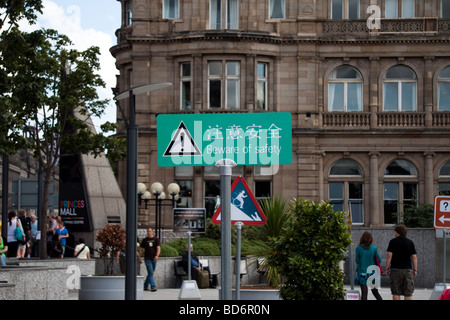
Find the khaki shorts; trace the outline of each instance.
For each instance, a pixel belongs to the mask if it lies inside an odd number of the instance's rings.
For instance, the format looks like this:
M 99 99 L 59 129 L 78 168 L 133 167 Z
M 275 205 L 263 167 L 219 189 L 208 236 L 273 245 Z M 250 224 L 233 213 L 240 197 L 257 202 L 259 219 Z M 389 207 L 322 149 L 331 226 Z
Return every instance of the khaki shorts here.
M 390 275 L 390 283 L 391 291 L 392 295 L 402 295 L 406 297 L 409 297 L 413 295 L 414 290 L 413 271 L 410 269 L 392 269 Z

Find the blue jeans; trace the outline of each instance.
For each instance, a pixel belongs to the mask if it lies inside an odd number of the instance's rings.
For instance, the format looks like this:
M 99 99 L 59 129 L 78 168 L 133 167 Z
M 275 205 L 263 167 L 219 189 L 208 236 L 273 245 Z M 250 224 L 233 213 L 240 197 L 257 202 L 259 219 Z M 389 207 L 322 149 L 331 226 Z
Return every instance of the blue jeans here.
M 153 277 L 154 271 L 155 273 L 156 265 L 157 261 L 151 260 L 144 260 L 146 266 L 147 272 L 147 276 L 144 285 L 144 289 L 147 289 L 150 284 L 151 289 L 157 288 L 156 287 L 155 282 Z

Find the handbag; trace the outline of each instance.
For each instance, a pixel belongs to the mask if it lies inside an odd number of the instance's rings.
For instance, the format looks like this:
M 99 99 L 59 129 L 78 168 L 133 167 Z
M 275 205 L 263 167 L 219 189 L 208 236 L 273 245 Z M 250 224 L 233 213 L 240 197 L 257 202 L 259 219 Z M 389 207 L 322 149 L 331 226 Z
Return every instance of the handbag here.
M 23 235 L 21 229 L 18 227 L 16 227 L 14 231 L 15 238 L 20 241 L 22 241 L 24 236 Z
M 383 274 L 383 270 L 381 266 L 380 261 L 378 259 L 376 253 L 375 255 L 375 261 L 380 270 L 380 274 Z

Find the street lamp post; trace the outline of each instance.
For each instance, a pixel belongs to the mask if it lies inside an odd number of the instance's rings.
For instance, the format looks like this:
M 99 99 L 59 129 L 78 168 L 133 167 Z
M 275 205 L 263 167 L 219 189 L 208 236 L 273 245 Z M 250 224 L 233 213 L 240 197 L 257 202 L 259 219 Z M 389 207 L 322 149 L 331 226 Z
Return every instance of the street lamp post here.
M 119 104 L 118 105 L 121 112 L 127 128 L 127 174 L 126 219 L 126 263 L 125 286 L 125 300 L 136 300 L 136 253 L 137 247 L 136 243 L 137 233 L 137 168 L 138 140 L 138 128 L 136 124 L 135 105 L 135 95 L 152 91 L 168 87 L 172 83 L 153 83 L 135 87 L 128 89 L 113 98 L 118 101 L 129 97 L 129 119 L 126 118 Z
M 161 224 L 162 220 L 161 215 L 162 207 L 162 203 L 166 198 L 163 185 L 159 182 L 156 182 L 151 185 L 150 191 L 148 191 L 146 185 L 143 183 L 138 183 L 138 202 L 140 206 L 143 199 L 145 203 L 145 209 L 147 209 L 147 204 L 150 199 L 152 194 L 155 196 L 155 226 L 154 228 L 155 232 L 155 236 L 160 238 L 162 237 L 161 230 Z M 178 196 L 180 191 L 180 187 L 177 183 L 173 182 L 168 185 L 167 189 L 171 198 L 166 200 L 171 200 L 172 208 L 175 208 L 175 202 Z

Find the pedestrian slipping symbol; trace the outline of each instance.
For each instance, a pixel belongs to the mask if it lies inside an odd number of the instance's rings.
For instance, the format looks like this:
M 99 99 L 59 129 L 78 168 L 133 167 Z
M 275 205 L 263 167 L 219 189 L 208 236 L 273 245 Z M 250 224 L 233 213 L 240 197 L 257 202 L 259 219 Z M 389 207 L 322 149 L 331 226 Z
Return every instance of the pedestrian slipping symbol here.
M 246 225 L 262 225 L 266 223 L 266 218 L 256 199 L 242 176 L 238 176 L 234 181 L 231 187 L 230 207 L 231 223 L 241 222 Z M 219 205 L 211 219 L 214 224 L 221 224 L 221 209 L 222 205 Z
M 202 154 L 191 135 L 182 120 L 176 131 L 171 141 L 166 149 L 164 153 L 164 157 L 177 156 L 201 156 Z

